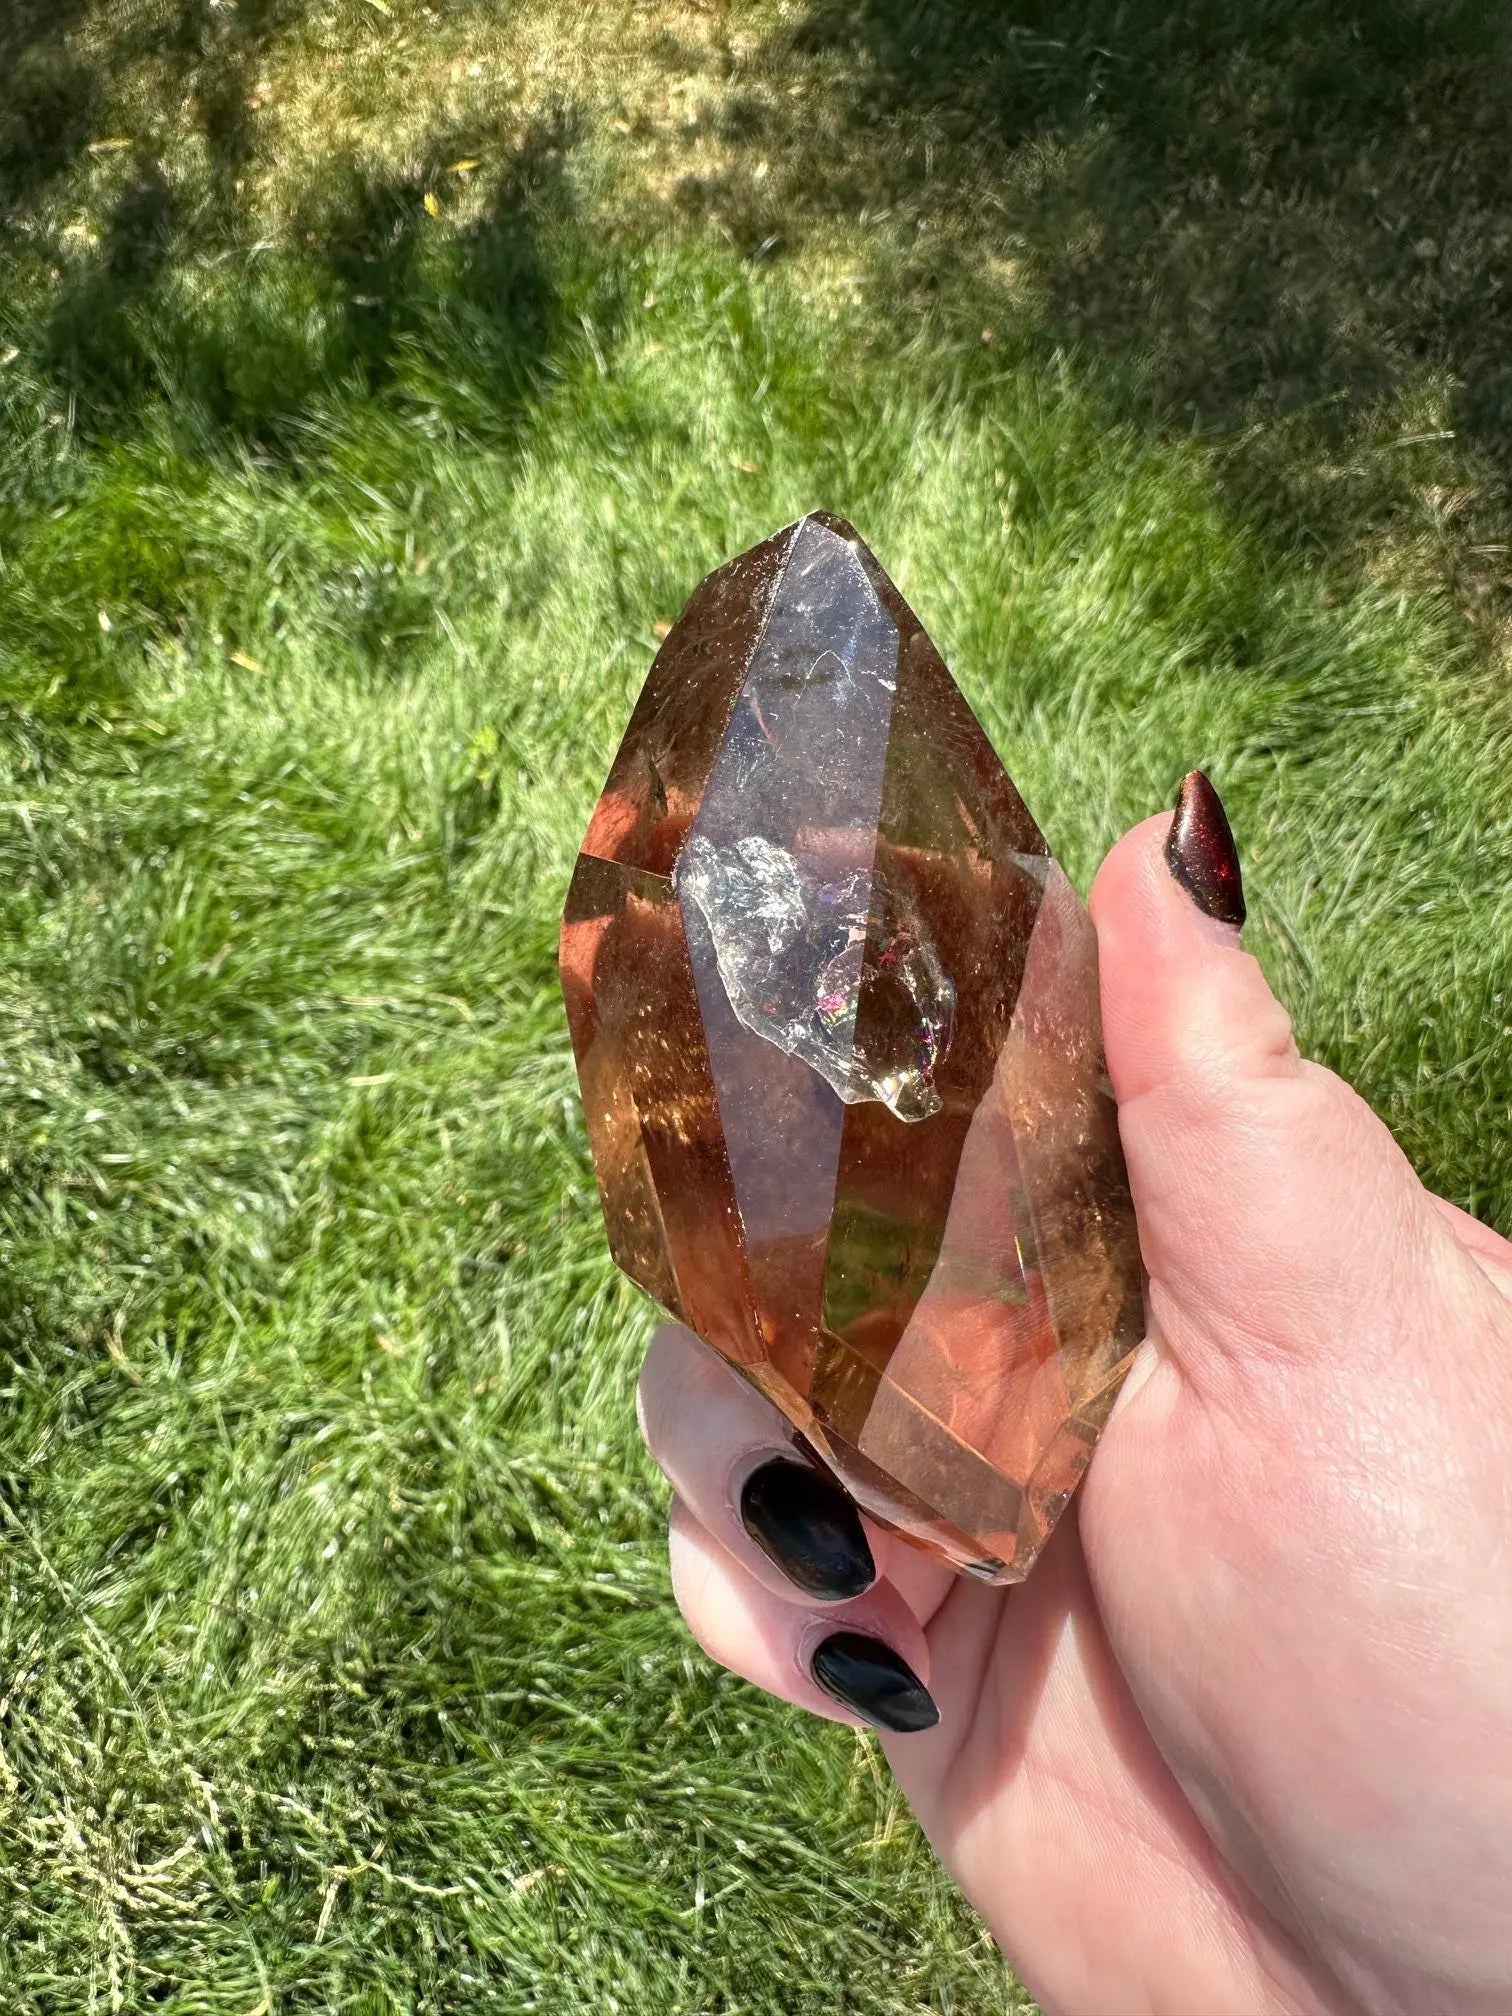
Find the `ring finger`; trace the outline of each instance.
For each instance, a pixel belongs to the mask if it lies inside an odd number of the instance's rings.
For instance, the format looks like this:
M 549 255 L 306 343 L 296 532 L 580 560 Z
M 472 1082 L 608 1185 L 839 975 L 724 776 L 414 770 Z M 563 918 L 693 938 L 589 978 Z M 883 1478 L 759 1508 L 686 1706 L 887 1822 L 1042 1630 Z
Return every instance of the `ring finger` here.
M 674 1591 L 683 1616 L 696 1641 L 715 1662 L 770 1693 L 824 1717 L 855 1725 L 868 1724 L 893 1733 L 917 1733 L 934 1727 L 940 1717 L 927 1685 L 928 1647 L 917 1619 L 895 1589 L 881 1581 L 839 1613 L 774 1592 L 724 1549 L 681 1500 L 673 1502 L 669 1541 Z

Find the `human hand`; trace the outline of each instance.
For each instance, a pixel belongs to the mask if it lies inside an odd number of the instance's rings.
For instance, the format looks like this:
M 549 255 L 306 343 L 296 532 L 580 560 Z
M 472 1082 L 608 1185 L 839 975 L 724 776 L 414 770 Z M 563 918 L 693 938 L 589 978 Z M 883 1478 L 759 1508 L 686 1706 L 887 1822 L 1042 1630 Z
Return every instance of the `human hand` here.
M 790 1432 L 764 1400 L 684 1330 L 660 1331 L 641 1380 L 643 1430 L 676 1493 L 670 1532 L 674 1587 L 689 1628 L 712 1658 L 773 1693 L 834 1720 L 878 1723 L 887 1757 L 934 1846 L 1041 2001 L 1064 2016 L 1251 2016 L 1270 2011 L 1382 2016 L 1473 2016 L 1512 2010 L 1512 1245 L 1424 1190 L 1385 1127 L 1341 1079 L 1298 1056 L 1286 1017 L 1238 937 L 1238 875 L 1218 801 L 1200 778 L 1185 786 L 1177 817 L 1148 819 L 1113 848 L 1094 885 L 1105 1039 L 1150 1285 L 1152 1325 L 1075 1505 L 1027 1582 L 1003 1591 L 962 1579 L 858 1514 L 836 1484 L 796 1459 Z

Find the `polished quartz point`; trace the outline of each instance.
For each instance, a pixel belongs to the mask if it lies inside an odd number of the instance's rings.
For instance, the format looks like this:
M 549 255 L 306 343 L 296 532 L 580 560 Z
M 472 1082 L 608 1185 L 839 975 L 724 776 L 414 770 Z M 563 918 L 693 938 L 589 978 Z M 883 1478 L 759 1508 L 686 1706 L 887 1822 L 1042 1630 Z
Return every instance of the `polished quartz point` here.
M 704 580 L 657 654 L 582 845 L 564 915 L 559 963 L 612 1252 L 622 1268 L 768 1396 L 871 1515 L 968 1571 L 998 1582 L 1024 1576 L 1080 1478 L 1142 1329 L 1142 1280 L 1134 1220 L 1101 1048 L 1095 942 L 1088 916 L 917 618 L 850 525 L 818 512 L 736 558 Z

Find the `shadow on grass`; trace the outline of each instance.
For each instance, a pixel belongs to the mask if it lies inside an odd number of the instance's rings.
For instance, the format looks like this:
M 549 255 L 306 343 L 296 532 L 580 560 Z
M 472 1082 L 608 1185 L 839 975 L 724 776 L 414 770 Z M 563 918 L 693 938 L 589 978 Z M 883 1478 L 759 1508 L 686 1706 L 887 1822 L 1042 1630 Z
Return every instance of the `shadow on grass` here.
M 459 146 L 453 135 L 432 140 L 414 170 L 388 175 L 351 166 L 301 203 L 286 242 L 273 248 L 258 244 L 237 214 L 189 217 L 163 179 L 146 168 L 108 212 L 92 255 L 68 273 L 39 331 L 38 358 L 48 377 L 69 397 L 85 430 L 129 431 L 149 403 L 161 398 L 206 447 L 222 435 L 264 454 L 295 453 L 306 425 L 343 393 L 375 397 L 402 382 L 434 412 L 495 440 L 513 436 L 558 328 L 556 288 L 539 240 L 543 219 L 559 220 L 564 207 L 559 176 L 565 136 L 554 121 L 533 128 L 509 151 L 483 204 L 451 234 L 434 233 L 426 204 Z
M 183 93 L 191 97 L 211 158 L 220 170 L 232 170 L 250 151 L 247 111 L 253 68 L 270 38 L 308 13 L 308 0 L 242 0 L 233 8 L 216 7 L 213 0 L 186 0 L 157 10 L 126 5 L 105 13 L 91 0 L 12 0 L 0 25 L 0 218 L 20 215 L 92 151 L 106 151 L 116 144 L 96 123 L 111 104 L 113 77 L 133 64 L 149 67 L 159 108 Z
M 221 440 L 266 454 L 294 453 L 302 431 L 342 394 L 378 395 L 408 376 L 432 408 L 490 436 L 512 435 L 557 331 L 557 295 L 541 240 L 569 211 L 561 169 L 574 132 L 556 113 L 514 131 L 434 131 L 401 169 L 347 162 L 291 201 L 289 223 L 270 243 L 246 193 L 258 146 L 252 120 L 259 70 L 274 39 L 297 32 L 309 0 L 243 0 L 233 9 L 192 0 L 176 7 L 103 13 L 86 0 L 23 0 L 0 32 L 0 217 L 19 220 L 34 249 L 12 275 L 10 333 L 83 437 L 129 438 L 162 405 L 201 451 Z M 487 154 L 490 166 L 475 184 L 448 173 L 459 158 Z M 111 80 L 131 76 L 126 110 Z M 464 198 L 466 206 L 440 230 L 444 210 Z M 177 133 L 169 158 L 160 145 L 164 127 Z
M 0 720 L 22 724 L 33 742 L 118 712 L 128 695 L 134 643 L 180 630 L 189 610 L 217 600 L 203 577 L 224 567 L 196 527 L 196 503 L 214 461 L 322 482 L 329 494 L 328 596 L 343 625 L 344 663 L 392 672 L 433 629 L 435 588 L 350 528 L 376 494 L 415 493 L 414 442 L 459 432 L 504 454 L 516 450 L 565 329 L 557 263 L 573 217 L 563 171 L 576 131 L 555 112 L 504 128 L 432 129 L 396 164 L 338 158 L 305 187 L 280 185 L 276 227 L 258 205 L 258 139 L 247 122 L 272 38 L 298 32 L 303 0 L 245 0 L 233 10 L 189 3 L 103 11 L 88 0 L 24 0 L 0 32 L 0 223 L 17 222 L 0 268 L 0 431 L 11 453 L 0 469 L 0 518 L 18 563 L 0 606 L 0 644 L 13 668 Z
M 1458 528 L 1466 600 L 1499 589 L 1505 559 L 1476 545 L 1512 497 L 1512 220 L 1503 193 L 1512 93 L 1512 22 L 1480 0 L 1086 0 L 813 0 L 752 50 L 730 27 L 700 40 L 671 8 L 649 43 L 665 70 L 719 73 L 719 145 L 681 184 L 684 207 L 714 217 L 747 251 L 778 252 L 816 224 L 886 221 L 873 307 L 882 325 L 906 331 L 926 309 L 955 316 L 961 341 L 1083 355 L 1123 416 L 1161 429 L 1208 431 L 1230 447 L 1220 470 L 1240 504 L 1325 545 L 1389 522 L 1409 491 Z M 0 31 L 0 216 L 30 219 L 92 172 L 100 237 L 86 257 L 68 247 L 47 310 L 44 363 L 83 421 L 124 418 L 146 390 L 204 403 L 207 422 L 267 446 L 330 380 L 389 385 L 405 347 L 436 348 L 470 423 L 518 404 L 517 384 L 550 348 L 555 297 L 543 240 L 567 207 L 561 166 L 580 131 L 549 117 L 525 133 L 439 131 L 405 172 L 352 169 L 308 195 L 277 251 L 261 247 L 242 190 L 258 160 L 258 78 L 271 50 L 313 17 L 310 0 L 191 0 L 102 10 L 95 0 L 15 0 Z M 426 231 L 425 197 L 460 193 L 448 165 L 475 153 L 498 163 L 488 205 L 444 252 Z M 187 109 L 194 142 L 165 179 L 152 135 Z M 129 73 L 146 98 L 116 137 L 99 125 L 120 114 L 112 78 Z M 508 47 L 508 8 L 480 24 L 468 45 Z M 580 95 L 571 22 L 563 10 L 562 85 Z
M 1439 385 L 1437 418 L 1489 472 L 1499 515 L 1512 478 L 1512 217 L 1505 200 L 1512 38 L 1505 14 L 1473 0 L 1261 0 L 1249 8 L 1198 0 L 815 0 L 803 22 L 778 32 L 737 81 L 723 115 L 730 165 L 722 181 L 687 185 L 688 204 L 711 211 L 749 248 L 779 240 L 802 218 L 881 219 L 917 230 L 907 288 L 878 290 L 878 314 L 903 317 L 946 301 L 999 341 L 1027 324 L 1040 351 L 1084 354 L 1142 423 L 1241 436 L 1228 476 L 1243 497 L 1321 531 L 1345 518 L 1378 518 L 1396 491 L 1394 470 L 1338 469 L 1299 493 L 1298 436 L 1343 455 L 1371 416 Z
M 87 11 L 89 0 L 12 0 L 0 17 L 0 222 L 7 221 L 73 165 L 88 144 L 99 97 L 98 69 L 72 53 L 67 39 Z

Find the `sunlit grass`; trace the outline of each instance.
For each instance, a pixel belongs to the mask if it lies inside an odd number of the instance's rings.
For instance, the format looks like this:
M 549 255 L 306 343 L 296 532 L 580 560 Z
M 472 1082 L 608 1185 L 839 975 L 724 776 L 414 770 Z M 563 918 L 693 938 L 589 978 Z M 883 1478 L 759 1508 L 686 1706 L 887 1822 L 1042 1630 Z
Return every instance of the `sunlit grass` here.
M 1223 441 L 1145 430 L 1091 358 L 1054 363 L 940 312 L 879 319 L 874 295 L 680 225 L 594 227 L 592 135 L 531 117 L 453 200 L 420 163 L 364 165 L 280 192 L 302 229 L 267 246 L 182 206 L 111 250 L 108 204 L 70 241 L 22 237 L 5 257 L 0 370 L 0 1112 L 6 1603 L 0 1611 L 0 1991 L 19 2016 L 114 2008 L 242 2016 L 258 2011 L 982 2012 L 1015 2006 L 1005 1971 L 930 1865 L 867 1741 L 807 1725 L 706 1668 L 672 1616 L 660 1547 L 664 1495 L 635 1441 L 630 1393 L 647 1315 L 608 1267 L 553 972 L 555 920 L 577 838 L 659 631 L 707 567 L 814 504 L 851 515 L 909 591 L 1081 886 L 1107 843 L 1200 762 L 1219 780 L 1241 838 L 1260 950 L 1313 1050 L 1352 1075 L 1447 1194 L 1508 1226 L 1509 731 L 1492 661 L 1447 578 L 1408 591 L 1391 561 L 1300 547 L 1294 522 L 1237 503 Z

